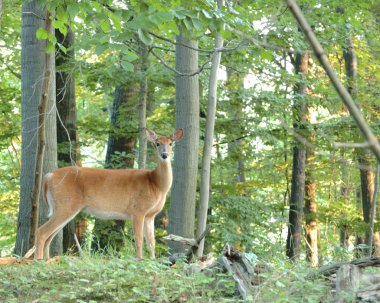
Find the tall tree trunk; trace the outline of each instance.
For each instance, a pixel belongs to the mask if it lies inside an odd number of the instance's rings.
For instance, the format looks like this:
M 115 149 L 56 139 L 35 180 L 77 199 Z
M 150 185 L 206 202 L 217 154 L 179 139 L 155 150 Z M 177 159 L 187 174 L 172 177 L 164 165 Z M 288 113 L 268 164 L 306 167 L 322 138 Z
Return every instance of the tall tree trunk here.
M 341 186 L 340 193 L 341 197 L 343 200 L 343 205 L 348 205 L 349 201 L 349 174 L 347 165 L 345 162 L 345 152 L 346 151 L 342 150 L 342 160 L 343 162 L 341 166 Z M 349 235 L 348 222 L 344 222 L 342 226 L 340 228 L 340 246 L 347 249 L 349 244 L 348 242 L 349 238 Z
M 31 1 L 23 4 L 22 11 L 22 117 L 22 165 L 20 185 L 20 202 L 15 253 L 21 256 L 30 248 L 29 243 L 32 231 L 31 223 L 32 209 L 31 195 L 35 179 L 35 167 L 37 144 L 38 118 L 38 108 L 41 97 L 45 65 L 46 41 L 36 39 L 36 33 L 37 29 L 45 27 L 44 21 L 40 16 L 46 17 L 46 13 L 43 8 L 36 3 L 39 1 Z M 55 78 L 53 56 L 50 56 L 52 61 L 50 64 L 52 70 L 50 74 L 47 112 L 45 121 L 46 133 L 46 142 L 43 163 L 43 174 L 52 171 L 56 168 L 57 159 L 56 134 L 56 120 L 54 107 L 55 103 Z M 51 249 L 52 254 L 61 254 L 62 250 L 62 233 L 59 233 L 56 237 L 52 244 Z M 47 206 L 42 201 L 42 196 L 39 205 L 39 224 L 47 220 Z
M 360 169 L 361 191 L 362 204 L 363 216 L 364 222 L 370 225 L 371 217 L 371 209 L 373 201 L 372 201 L 374 190 L 374 176 L 371 167 L 371 161 L 372 155 L 369 150 L 365 149 L 366 150 L 357 150 L 357 155 Z M 357 77 L 358 73 L 357 68 L 357 58 L 351 36 L 349 37 L 347 39 L 346 45 L 343 49 L 343 55 L 345 63 L 345 67 L 347 79 L 347 89 L 353 99 L 356 100 L 357 98 Z M 369 229 L 365 236 L 365 243 L 369 245 Z
M 57 110 L 57 133 L 58 155 L 58 166 L 61 167 L 73 165 L 81 166 L 80 159 L 80 150 L 78 142 L 76 102 L 75 93 L 75 84 L 74 75 L 67 71 L 70 61 L 74 59 L 74 50 L 72 49 L 74 41 L 74 34 L 69 27 L 65 37 L 59 30 L 55 31 L 57 42 L 67 48 L 67 53 L 64 53 L 61 49 L 57 48 L 56 53 L 56 88 Z M 66 252 L 71 249 L 76 249 L 74 234 L 77 234 L 79 243 L 83 243 L 85 229 L 80 229 L 80 233 L 77 232 L 76 226 L 86 226 L 86 220 L 83 216 L 78 216 L 68 223 L 63 229 L 63 251 Z
M 306 153 L 305 146 L 296 142 L 293 151 L 293 158 L 292 179 L 289 214 L 289 222 L 286 249 L 286 256 L 292 260 L 298 260 L 300 256 L 302 233 L 303 213 L 305 193 L 305 179 Z M 307 87 L 305 83 L 305 79 L 300 79 L 298 84 L 296 85 L 295 90 L 294 120 L 294 127 L 296 132 L 305 134 L 305 122 L 307 113 L 306 94 Z M 299 74 L 303 78 L 308 71 L 308 67 L 309 53 L 296 54 L 295 67 L 296 74 Z
M 106 162 L 106 168 L 133 168 L 134 164 L 134 150 L 136 146 L 136 136 L 125 135 L 126 131 L 125 121 L 134 121 L 133 110 L 137 103 L 137 82 L 131 82 L 116 87 L 115 92 L 115 96 L 113 106 L 111 113 L 111 129 L 107 147 Z M 106 251 L 111 247 L 118 251 L 124 246 L 124 231 L 125 221 L 119 220 L 106 220 L 96 219 L 93 233 L 95 238 L 91 247 L 95 250 L 101 249 Z M 121 158 L 117 155 L 123 152 L 126 156 Z
M 315 153 L 313 147 L 306 147 L 306 162 L 305 185 L 305 222 L 306 244 L 306 258 L 311 264 L 314 267 L 318 266 L 319 260 L 318 242 L 319 238 L 319 225 L 317 217 L 316 187 L 316 183 L 314 174 L 315 166 Z M 315 137 L 312 133 L 308 135 L 308 142 L 315 142 Z M 310 115 L 308 115 L 308 120 L 310 123 Z M 310 114 L 310 107 L 309 112 Z
M 233 174 L 233 178 L 230 182 L 245 182 L 246 178 L 245 172 L 245 168 L 242 150 L 244 150 L 244 141 L 240 139 L 244 132 L 244 128 L 241 124 L 244 105 L 244 101 L 241 96 L 241 92 L 244 88 L 244 81 L 245 75 L 231 68 L 227 68 L 227 75 L 226 88 L 228 92 L 228 95 L 230 102 L 229 112 L 228 112 L 231 123 L 235 128 L 233 129 L 234 137 L 232 141 L 228 145 L 228 155 L 229 159 L 231 159 L 235 166 L 235 173 Z
M 217 97 L 217 73 L 219 68 L 221 56 L 220 52 L 214 51 L 209 81 L 208 102 L 206 121 L 206 125 L 204 145 L 203 151 L 202 166 L 200 193 L 200 201 L 197 232 L 197 238 L 199 238 L 206 228 L 208 210 L 210 187 L 211 165 L 211 155 L 213 143 L 215 121 Z M 223 47 L 223 39 L 220 32 L 217 32 L 215 40 L 215 50 Z M 202 256 L 204 248 L 204 237 L 200 243 L 197 252 L 197 256 Z M 218 9 L 222 8 L 224 0 L 217 0 Z
M 175 58 L 176 66 L 176 70 L 184 75 L 176 74 L 176 128 L 184 128 L 184 135 L 182 140 L 176 144 L 174 159 L 173 182 L 169 212 L 169 232 L 181 236 L 190 238 L 194 238 L 195 212 L 195 204 L 197 180 L 198 162 L 199 130 L 199 78 L 198 74 L 187 76 L 189 74 L 196 72 L 198 68 L 198 52 L 191 48 L 197 48 L 198 43 L 187 39 L 180 29 L 180 33 L 177 37 L 176 52 Z M 171 242 L 170 245 L 171 253 L 182 251 L 184 248 L 183 244 Z
M 145 135 L 146 121 L 147 104 L 148 84 L 147 74 L 148 64 L 148 50 L 145 44 L 139 40 L 139 45 L 140 77 L 139 102 L 139 142 L 138 165 L 139 169 L 145 168 L 146 164 L 147 150 L 147 140 Z

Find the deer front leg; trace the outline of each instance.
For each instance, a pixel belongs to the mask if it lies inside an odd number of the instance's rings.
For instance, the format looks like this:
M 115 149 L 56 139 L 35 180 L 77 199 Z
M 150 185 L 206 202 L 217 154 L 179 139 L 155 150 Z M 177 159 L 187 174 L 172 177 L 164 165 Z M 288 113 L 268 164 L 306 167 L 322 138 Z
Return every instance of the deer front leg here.
M 136 253 L 136 257 L 139 261 L 140 260 L 142 259 L 143 239 L 144 219 L 144 217 L 142 216 L 134 216 L 132 220 L 132 225 L 135 242 Z
M 150 253 L 150 257 L 153 259 L 155 259 L 155 244 L 154 225 L 154 217 L 146 217 L 144 223 L 144 229 L 146 241 L 148 245 Z

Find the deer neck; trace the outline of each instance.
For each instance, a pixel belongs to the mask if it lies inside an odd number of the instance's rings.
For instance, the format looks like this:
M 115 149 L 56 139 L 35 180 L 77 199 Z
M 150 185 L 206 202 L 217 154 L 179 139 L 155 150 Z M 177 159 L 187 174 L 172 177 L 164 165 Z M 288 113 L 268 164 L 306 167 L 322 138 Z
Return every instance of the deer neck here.
M 166 160 L 160 160 L 158 161 L 158 165 L 154 171 L 153 169 L 153 176 L 155 184 L 157 185 L 160 190 L 166 193 L 168 192 L 172 184 L 172 180 L 173 178 L 172 173 L 172 169 L 170 159 Z

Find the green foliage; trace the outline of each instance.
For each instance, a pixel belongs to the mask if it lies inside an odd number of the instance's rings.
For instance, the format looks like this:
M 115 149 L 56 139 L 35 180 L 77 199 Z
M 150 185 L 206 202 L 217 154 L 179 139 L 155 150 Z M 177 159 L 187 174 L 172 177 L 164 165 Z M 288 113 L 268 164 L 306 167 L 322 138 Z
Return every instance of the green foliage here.
M 3 302 L 37 301 L 42 302 L 168 302 L 239 302 L 238 298 L 231 296 L 234 291 L 234 283 L 224 275 L 213 276 L 207 277 L 203 273 L 186 275 L 188 264 L 177 264 L 177 268 L 170 268 L 164 260 L 153 261 L 145 260 L 138 263 L 132 256 L 121 259 L 113 257 L 95 257 L 74 258 L 64 257 L 56 264 L 47 264 L 43 262 L 35 262 L 27 265 L 12 267 L 3 267 L 0 273 L 0 297 Z
M 277 205 L 261 203 L 259 196 L 252 198 L 245 196 L 236 196 L 230 194 L 226 195 L 217 195 L 213 196 L 210 202 L 211 212 L 209 216 L 209 222 L 211 226 L 211 231 L 210 240 L 216 251 L 220 251 L 226 242 L 232 245 L 240 248 L 244 251 L 252 251 L 258 254 L 272 254 L 273 248 L 280 240 L 281 232 L 276 217 L 278 212 Z
M 310 268 L 305 264 L 276 263 L 276 269 L 272 272 L 260 274 L 260 278 L 264 282 L 257 287 L 253 300 L 255 302 L 307 302 L 311 303 L 324 302 L 336 302 L 336 298 L 332 294 L 330 287 L 322 277 L 319 277 L 315 270 Z

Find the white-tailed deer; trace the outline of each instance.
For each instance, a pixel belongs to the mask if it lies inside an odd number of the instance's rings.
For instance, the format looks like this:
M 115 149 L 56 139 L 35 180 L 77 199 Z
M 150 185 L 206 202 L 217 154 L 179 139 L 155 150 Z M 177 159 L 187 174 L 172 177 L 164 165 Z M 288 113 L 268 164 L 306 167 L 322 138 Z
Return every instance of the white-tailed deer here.
M 102 219 L 131 219 L 136 247 L 136 255 L 138 259 L 142 259 L 143 238 L 144 234 L 149 247 L 151 258 L 155 256 L 154 218 L 163 208 L 167 194 L 172 184 L 172 171 L 170 157 L 172 150 L 172 143 L 181 139 L 183 135 L 183 130 L 179 129 L 170 137 L 159 137 L 153 131 L 146 129 L 145 133 L 149 141 L 154 143 L 157 148 L 159 162 L 155 170 L 137 170 L 130 169 L 120 170 L 73 167 L 60 168 L 45 176 L 43 190 L 45 200 L 48 204 L 51 215 L 50 220 L 36 230 L 35 259 L 49 258 L 49 247 L 52 240 L 59 231 L 81 211 Z

